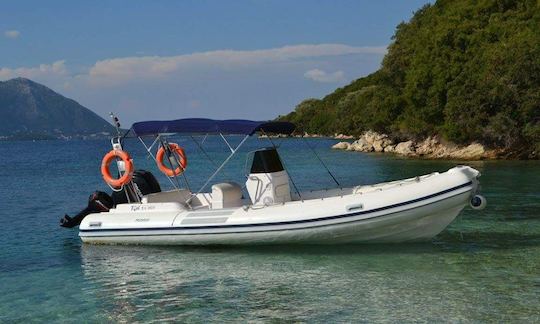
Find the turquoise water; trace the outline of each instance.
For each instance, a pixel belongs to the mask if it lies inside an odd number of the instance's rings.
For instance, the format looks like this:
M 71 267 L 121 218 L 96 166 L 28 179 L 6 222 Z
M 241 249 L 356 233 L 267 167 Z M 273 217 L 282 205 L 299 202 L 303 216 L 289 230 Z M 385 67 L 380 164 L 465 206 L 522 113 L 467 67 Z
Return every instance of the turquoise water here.
M 73 214 L 85 206 L 88 195 L 96 189 L 106 190 L 99 172 L 100 159 L 110 148 L 108 141 L 88 141 L 0 142 L 0 318 L 0 322 L 52 321 L 85 322 L 141 322 L 170 320 L 195 322 L 218 321 L 403 322 L 419 321 L 470 322 L 486 321 L 507 322 L 540 322 L 540 163 L 520 161 L 475 162 L 470 164 L 482 172 L 482 187 L 489 204 L 487 210 L 475 212 L 467 208 L 450 227 L 428 244 L 356 245 L 324 247 L 292 246 L 237 248 L 97 246 L 81 245 L 76 231 L 60 228 L 57 221 L 65 212 Z M 332 140 L 309 140 L 343 185 L 378 182 L 448 169 L 458 162 L 405 160 L 383 155 L 374 155 L 328 150 Z M 311 152 L 297 140 L 281 140 L 281 152 L 295 182 L 302 190 L 335 186 Z M 189 154 L 188 180 L 192 188 L 199 186 L 212 171 L 211 165 L 188 139 L 177 139 Z M 138 168 L 155 169 L 136 142 L 126 145 Z M 220 179 L 242 179 L 245 154 L 240 154 Z M 211 137 L 205 144 L 211 157 L 217 161 L 227 155 L 227 148 Z M 268 142 L 254 139 L 245 146 L 244 153 Z

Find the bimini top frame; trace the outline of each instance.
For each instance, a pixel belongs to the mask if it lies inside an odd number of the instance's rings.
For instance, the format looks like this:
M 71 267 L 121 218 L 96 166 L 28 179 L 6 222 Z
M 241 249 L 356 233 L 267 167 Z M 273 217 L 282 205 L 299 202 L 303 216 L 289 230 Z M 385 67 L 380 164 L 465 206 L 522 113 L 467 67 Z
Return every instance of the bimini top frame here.
M 175 155 L 171 154 L 166 141 L 162 136 L 172 134 L 189 135 L 203 152 L 208 157 L 201 144 L 194 139 L 192 135 L 197 134 L 201 134 L 206 136 L 212 134 L 219 134 L 232 153 L 217 167 L 214 172 L 207 180 L 197 193 L 192 193 L 191 198 L 187 200 L 188 205 L 193 198 L 204 190 L 212 180 L 224 167 L 249 137 L 258 132 L 265 134 L 270 133 L 274 133 L 290 135 L 295 130 L 295 125 L 289 122 L 273 121 L 228 120 L 217 120 L 198 118 L 190 118 L 188 119 L 182 119 L 166 121 L 152 121 L 138 122 L 134 124 L 124 137 L 137 137 L 141 142 L 151 157 L 155 160 L 156 158 L 152 152 L 152 148 L 158 143 L 166 150 L 168 156 L 176 159 Z M 235 148 L 227 141 L 224 135 L 246 135 Z M 174 176 L 174 182 L 169 178 L 170 182 L 175 188 L 179 189 L 180 185 L 176 176 Z M 153 143 L 149 145 L 146 144 L 142 137 L 154 137 Z M 184 175 L 184 179 L 189 190 L 189 185 Z M 180 165 L 179 161 L 175 161 L 176 166 Z M 172 169 L 176 168 L 171 165 Z M 170 159 L 168 161 L 172 163 Z

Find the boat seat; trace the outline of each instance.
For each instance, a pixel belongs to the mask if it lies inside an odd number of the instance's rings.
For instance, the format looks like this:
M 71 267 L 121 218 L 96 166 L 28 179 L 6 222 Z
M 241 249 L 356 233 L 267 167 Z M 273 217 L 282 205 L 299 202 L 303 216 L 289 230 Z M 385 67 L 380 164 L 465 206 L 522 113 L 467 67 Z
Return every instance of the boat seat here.
M 240 185 L 236 183 L 232 182 L 225 182 L 212 185 L 212 192 L 211 199 L 212 209 L 217 209 L 234 207 L 238 207 L 242 206 L 242 189 Z
M 142 200 L 143 203 L 156 203 L 177 202 L 185 204 L 187 200 L 191 197 L 191 191 L 186 189 L 181 189 L 177 190 L 164 191 L 145 195 Z

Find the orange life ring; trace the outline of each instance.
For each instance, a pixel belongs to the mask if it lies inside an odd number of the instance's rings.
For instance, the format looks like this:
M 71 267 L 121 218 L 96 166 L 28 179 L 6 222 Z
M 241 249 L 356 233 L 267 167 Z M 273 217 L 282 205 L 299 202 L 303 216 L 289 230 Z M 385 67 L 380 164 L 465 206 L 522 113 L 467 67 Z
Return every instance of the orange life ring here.
M 115 188 L 119 188 L 131 181 L 133 176 L 134 166 L 131 158 L 127 152 L 120 150 L 112 150 L 104 156 L 101 166 L 101 171 L 104 181 L 110 185 Z M 124 163 L 125 167 L 125 172 L 121 177 L 117 179 L 112 176 L 109 169 L 109 166 L 112 161 L 118 159 L 116 158 L 120 158 Z
M 163 161 L 165 154 L 165 150 L 162 145 L 159 149 L 157 153 L 156 159 L 159 170 L 168 176 L 171 177 L 179 175 L 184 172 L 187 166 L 187 158 L 185 153 L 183 149 L 178 144 L 174 143 L 169 143 L 169 148 L 172 152 L 177 154 L 179 158 L 179 166 L 174 170 L 164 165 Z

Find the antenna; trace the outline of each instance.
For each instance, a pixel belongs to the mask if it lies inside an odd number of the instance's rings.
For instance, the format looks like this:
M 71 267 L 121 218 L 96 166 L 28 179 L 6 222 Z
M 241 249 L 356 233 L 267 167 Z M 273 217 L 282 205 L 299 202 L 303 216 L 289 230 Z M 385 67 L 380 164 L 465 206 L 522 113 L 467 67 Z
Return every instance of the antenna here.
M 110 117 L 112 118 L 114 126 L 115 126 L 117 133 L 117 134 L 120 138 L 120 128 L 121 126 L 119 120 L 113 113 L 114 112 L 110 112 Z

